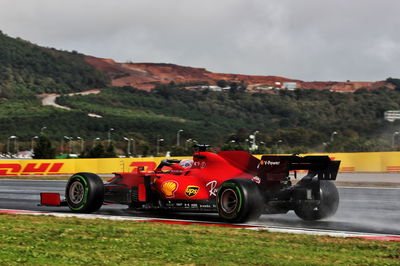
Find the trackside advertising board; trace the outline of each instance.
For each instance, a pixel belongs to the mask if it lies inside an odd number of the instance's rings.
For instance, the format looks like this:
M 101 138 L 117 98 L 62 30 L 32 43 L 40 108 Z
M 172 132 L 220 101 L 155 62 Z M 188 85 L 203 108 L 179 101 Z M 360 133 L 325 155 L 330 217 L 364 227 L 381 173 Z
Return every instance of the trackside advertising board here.
M 34 175 L 60 175 L 71 174 L 79 172 L 91 172 L 101 174 L 110 174 L 114 172 L 132 172 L 136 171 L 137 167 L 144 167 L 144 170 L 152 170 L 166 157 L 150 157 L 146 158 L 113 158 L 91 159 L 54 159 L 32 160 L 0 160 L 0 176 Z M 179 159 L 188 158 L 186 157 L 173 157 Z
M 78 172 L 92 172 L 100 174 L 110 174 L 114 172 L 132 172 L 136 171 L 137 167 L 143 166 L 147 170 L 152 171 L 165 157 L 148 157 L 144 158 L 117 158 L 95 159 L 63 159 L 29 160 L 0 160 L 0 176 L 35 175 L 51 175 L 72 174 Z M 400 172 L 400 152 L 376 152 L 372 153 L 333 153 L 327 155 L 334 160 L 341 160 L 340 172 Z M 192 158 L 190 157 L 172 157 L 177 159 Z M 301 156 L 312 155 L 322 155 L 320 154 L 304 154 Z M 256 155 L 258 159 L 262 155 Z

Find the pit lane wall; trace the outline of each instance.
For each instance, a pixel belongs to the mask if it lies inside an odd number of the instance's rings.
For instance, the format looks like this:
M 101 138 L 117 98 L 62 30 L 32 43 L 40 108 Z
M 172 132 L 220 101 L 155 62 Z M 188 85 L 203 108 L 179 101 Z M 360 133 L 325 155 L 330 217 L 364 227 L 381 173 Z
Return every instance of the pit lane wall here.
M 109 174 L 115 172 L 134 172 L 139 166 L 143 166 L 147 170 L 152 170 L 166 157 L 148 157 L 144 158 L 117 158 L 95 159 L 62 159 L 40 160 L 0 160 L 0 176 L 35 175 L 67 175 L 79 172 L 92 172 L 100 174 Z M 336 153 L 328 154 L 333 160 L 341 160 L 340 172 L 400 172 L 400 152 L 376 152 L 372 153 Z M 191 157 L 172 157 L 178 159 L 189 158 Z M 262 155 L 256 155 L 259 159 Z M 320 154 L 308 154 L 311 155 L 322 155 Z

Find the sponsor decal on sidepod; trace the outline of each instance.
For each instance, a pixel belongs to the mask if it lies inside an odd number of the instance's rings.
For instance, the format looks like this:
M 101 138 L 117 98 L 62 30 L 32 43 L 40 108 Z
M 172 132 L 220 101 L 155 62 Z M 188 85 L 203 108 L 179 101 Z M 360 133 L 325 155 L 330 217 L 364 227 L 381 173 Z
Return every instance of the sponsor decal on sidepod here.
M 164 181 L 161 185 L 161 190 L 164 194 L 166 198 L 172 198 L 176 195 L 174 193 L 176 192 L 178 188 L 178 184 L 177 182 L 173 180 L 168 180 L 170 181 Z
M 200 188 L 201 187 L 195 186 L 188 186 L 185 191 L 185 193 L 188 197 L 192 197 L 196 195 L 198 192 Z

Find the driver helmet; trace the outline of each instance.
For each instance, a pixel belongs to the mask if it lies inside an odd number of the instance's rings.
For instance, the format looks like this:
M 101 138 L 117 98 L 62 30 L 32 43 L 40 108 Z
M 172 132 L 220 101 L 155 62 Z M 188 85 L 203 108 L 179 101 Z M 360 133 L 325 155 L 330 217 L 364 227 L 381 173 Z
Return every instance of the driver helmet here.
M 180 161 L 179 165 L 184 168 L 188 169 L 192 167 L 194 162 L 193 160 L 189 159 L 184 159 Z

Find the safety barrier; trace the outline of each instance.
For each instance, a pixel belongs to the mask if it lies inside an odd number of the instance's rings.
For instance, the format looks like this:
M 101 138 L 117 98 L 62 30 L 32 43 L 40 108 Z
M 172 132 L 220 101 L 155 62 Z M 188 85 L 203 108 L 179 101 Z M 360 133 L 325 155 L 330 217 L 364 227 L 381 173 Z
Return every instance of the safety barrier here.
M 26 160 L 0 160 L 0 176 L 34 175 L 62 175 L 71 174 L 79 172 L 92 172 L 100 174 L 109 174 L 115 172 L 134 172 L 139 166 L 144 167 L 144 170 L 152 170 L 166 157 L 147 157 L 145 158 L 112 158 L 90 159 L 48 159 Z M 178 159 L 189 158 L 187 157 L 173 157 Z
M 341 161 L 340 172 L 400 172 L 400 152 L 371 152 L 369 153 L 333 153 L 328 155 L 333 159 Z
M 116 158 L 94 159 L 57 159 L 35 160 L 0 160 L 0 176 L 33 175 L 49 175 L 72 174 L 78 172 L 92 172 L 100 174 L 109 174 L 115 172 L 134 172 L 137 167 L 142 166 L 147 170 L 152 170 L 166 157 L 147 157 L 145 158 Z M 400 152 L 375 152 L 371 153 L 336 153 L 328 154 L 332 159 L 341 160 L 340 172 L 400 172 Z M 189 158 L 191 157 L 173 157 L 178 159 Z M 262 155 L 256 155 L 259 159 Z M 308 154 L 311 155 L 318 155 L 316 154 Z

